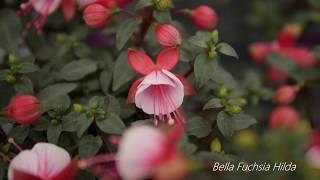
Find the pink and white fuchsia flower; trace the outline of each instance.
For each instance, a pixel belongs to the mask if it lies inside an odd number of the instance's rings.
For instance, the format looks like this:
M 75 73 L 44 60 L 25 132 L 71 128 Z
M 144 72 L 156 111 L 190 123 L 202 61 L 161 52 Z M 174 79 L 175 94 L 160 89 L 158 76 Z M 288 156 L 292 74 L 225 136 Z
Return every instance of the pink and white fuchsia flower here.
M 78 170 L 77 163 L 76 159 L 71 161 L 71 159 L 67 151 L 55 145 L 48 143 L 38 143 L 30 150 L 25 150 L 20 152 L 10 163 L 8 173 L 8 179 L 11 180 L 72 180 L 77 174 Z
M 128 103 L 135 103 L 137 107 L 141 109 L 146 113 L 154 116 L 155 126 L 158 122 L 158 117 L 161 122 L 163 122 L 167 119 L 169 124 L 174 124 L 176 121 L 183 124 L 185 123 L 185 119 L 178 109 L 182 104 L 184 95 L 190 95 L 194 93 L 191 83 L 185 78 L 183 76 L 171 73 L 170 70 L 178 63 L 180 56 L 179 50 L 175 47 L 162 50 L 159 54 L 156 60 L 156 64 L 155 65 L 149 56 L 143 52 L 131 49 L 128 53 L 128 58 L 130 66 L 137 72 L 145 76 L 133 82 L 129 91 L 128 98 Z
M 76 11 L 76 4 L 75 0 L 29 0 L 29 1 L 20 5 L 21 9 L 22 10 L 17 13 L 20 15 L 25 15 L 23 16 L 29 15 L 33 8 L 37 13 L 38 15 L 35 16 L 31 23 L 30 23 L 26 26 L 29 28 L 33 26 L 37 28 L 39 32 L 41 32 L 44 25 L 47 20 L 48 16 L 52 14 L 54 12 L 60 7 L 61 7 L 65 20 L 68 21 L 72 20 L 75 15 Z

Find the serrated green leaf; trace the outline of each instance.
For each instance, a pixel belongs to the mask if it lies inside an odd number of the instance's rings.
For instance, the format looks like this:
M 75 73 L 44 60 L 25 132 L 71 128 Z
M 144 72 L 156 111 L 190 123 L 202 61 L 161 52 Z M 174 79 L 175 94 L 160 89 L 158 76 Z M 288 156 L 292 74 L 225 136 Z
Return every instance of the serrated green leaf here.
M 217 60 L 213 60 L 208 58 L 206 54 L 201 54 L 196 57 L 194 67 L 194 71 L 197 84 L 198 87 L 200 88 L 204 86 L 209 80 L 216 69 L 217 67 Z
M 117 90 L 125 84 L 127 83 L 134 78 L 135 75 L 128 64 L 127 53 L 127 51 L 125 51 L 121 53 L 116 61 L 114 68 L 113 75 L 113 79 L 112 90 L 115 91 Z
M 97 126 L 104 132 L 110 134 L 122 134 L 126 127 L 122 120 L 121 120 L 119 116 L 111 112 L 112 113 L 107 113 L 107 117 L 104 120 L 96 121 Z
M 226 43 L 222 42 L 223 43 L 219 43 L 217 46 L 219 52 L 225 55 L 235 57 L 233 58 L 239 59 L 239 57 L 237 53 L 234 49 L 233 47 Z
M 67 64 L 62 68 L 58 75 L 61 78 L 65 80 L 72 81 L 81 79 L 87 75 L 92 73 L 96 71 L 97 70 L 97 66 L 95 62 L 88 60 L 77 60 L 79 61 L 74 61 Z
M 211 109 L 216 108 L 221 108 L 224 106 L 221 104 L 221 100 L 218 98 L 214 98 L 210 100 L 204 105 L 203 110 Z
M 195 117 L 194 117 L 188 120 L 187 123 L 186 130 L 187 134 L 197 136 L 195 137 L 202 138 L 208 135 L 211 131 L 210 124 L 201 117 L 199 116 Z
M 121 23 L 118 28 L 116 36 L 116 46 L 118 50 L 121 50 L 133 34 L 137 29 L 142 20 L 139 18 L 130 18 Z
M 85 158 L 93 156 L 97 154 L 99 150 L 102 145 L 102 141 L 100 137 L 96 137 L 92 135 L 86 135 L 88 136 L 84 136 L 80 139 L 79 146 L 79 154 L 81 158 Z

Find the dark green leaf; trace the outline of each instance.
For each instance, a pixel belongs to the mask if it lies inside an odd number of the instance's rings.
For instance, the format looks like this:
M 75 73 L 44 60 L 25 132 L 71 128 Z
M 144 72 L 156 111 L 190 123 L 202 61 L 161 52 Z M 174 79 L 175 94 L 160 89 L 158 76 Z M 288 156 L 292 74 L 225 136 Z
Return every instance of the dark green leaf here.
M 158 22 L 162 24 L 166 23 L 170 23 L 172 21 L 170 12 L 168 11 L 154 11 L 153 15 L 154 17 Z
M 17 93 L 24 93 L 33 94 L 33 85 L 31 80 L 26 76 L 22 76 L 20 80 L 15 83 L 14 88 Z
M 49 126 L 47 130 L 47 136 L 48 142 L 55 144 L 57 144 L 61 133 L 62 133 L 62 125 L 60 124 L 49 124 Z
M 231 138 L 231 137 L 233 134 L 235 130 L 235 125 L 233 121 L 231 120 L 230 115 L 229 115 L 222 111 L 222 112 L 219 113 L 217 117 L 217 125 L 221 133 L 227 138 Z
M 195 117 L 194 117 L 188 120 L 187 123 L 186 131 L 189 135 L 193 135 L 199 138 L 202 138 L 208 135 L 210 135 L 209 134 L 211 130 L 210 124 L 201 117 L 199 116 Z
M 250 116 L 246 114 L 241 113 L 239 114 L 235 114 L 232 118 L 232 119 L 234 122 L 235 130 L 240 130 L 245 129 L 251 126 L 252 125 L 257 123 L 256 119 L 251 116 Z
M 138 27 L 141 22 L 141 19 L 139 18 L 130 18 L 121 23 L 118 28 L 116 36 L 116 46 L 118 50 L 121 50 L 130 38 L 135 31 L 136 31 Z
M 196 46 L 203 48 L 207 48 L 208 46 L 208 42 L 210 38 L 211 34 L 208 32 L 198 31 L 195 36 L 192 36 L 189 40 L 189 42 Z
M 39 67 L 33 63 L 31 62 L 24 62 L 18 65 L 19 69 L 19 72 L 23 74 L 30 73 L 34 72 L 39 70 Z
M 275 54 L 273 53 L 268 55 L 268 61 L 271 65 L 288 73 L 292 73 L 293 71 L 297 70 L 298 66 L 298 64 L 294 61 L 282 55 L 278 54 Z
M 194 67 L 194 71 L 197 84 L 198 87 L 200 88 L 204 86 L 208 81 L 216 70 L 217 66 L 217 60 L 213 60 L 208 58 L 206 54 L 201 54 L 196 57 Z
M 233 58 L 239 59 L 239 57 L 237 53 L 234 49 L 233 47 L 226 43 L 222 43 L 224 42 L 220 43 L 217 46 L 219 52 L 225 55 L 235 57 Z
M 71 81 L 77 80 L 81 79 L 87 75 L 96 71 L 97 70 L 97 66 L 95 62 L 88 60 L 77 60 L 79 61 L 74 61 L 65 65 L 61 70 L 59 73 L 59 77 L 66 80 Z
M 100 83 L 101 88 L 106 95 L 107 93 L 108 95 L 110 86 L 112 79 L 112 72 L 110 71 L 102 71 L 100 75 L 99 81 Z
M 62 95 L 57 97 L 51 101 L 50 100 L 50 104 L 47 105 L 45 110 L 49 110 L 53 109 L 62 111 L 66 111 L 70 106 L 71 104 L 71 100 L 69 96 L 67 95 Z
M 83 135 L 83 134 L 89 127 L 92 123 L 94 119 L 93 117 L 87 117 L 87 116 L 83 114 L 84 115 L 80 115 L 77 120 L 76 127 L 77 125 L 77 136 L 80 137 Z
M 138 10 L 149 6 L 153 5 L 153 1 L 151 0 L 138 0 L 135 6 L 135 9 Z
M 79 146 L 79 154 L 81 158 L 85 158 L 93 156 L 97 154 L 99 150 L 102 145 L 102 141 L 100 137 L 96 137 L 92 135 L 86 135 L 88 136 L 84 136 L 80 139 Z
M 40 118 L 35 125 L 34 124 L 32 129 L 36 131 L 43 131 L 47 130 L 48 127 L 50 122 L 49 119 L 48 119 L 44 116 Z
M 70 113 L 63 117 L 62 120 L 62 127 L 63 131 L 72 132 L 73 132 L 77 131 L 77 127 L 76 125 L 79 118 L 80 114 L 75 112 L 70 112 Z
M 20 19 L 13 10 L 4 9 L 0 11 L 0 47 L 4 49 L 9 52 L 16 52 L 16 51 L 18 47 L 18 43 L 22 29 L 22 25 Z
M 203 110 L 211 109 L 216 108 L 221 108 L 224 106 L 221 104 L 221 100 L 218 98 L 214 98 L 210 100 L 204 105 Z
M 28 136 L 29 134 L 29 130 L 30 130 L 28 126 L 19 125 L 19 126 L 14 127 L 10 132 L 8 136 L 9 137 L 15 138 L 13 139 L 19 144 L 23 144 L 23 143 Z
M 120 104 L 118 100 L 113 96 L 112 95 L 108 95 L 105 99 L 105 103 L 107 106 L 107 110 L 108 114 L 110 112 L 116 113 L 114 114 L 120 115 Z
M 44 107 L 46 107 L 50 105 L 56 98 L 69 93 L 75 89 L 77 88 L 77 84 L 73 83 L 58 83 L 60 84 L 55 84 L 47 87 L 38 93 L 38 97 L 39 97 Z
M 192 155 L 197 149 L 197 146 L 196 145 L 191 143 L 192 142 L 189 142 L 188 136 L 184 135 L 182 138 L 181 142 L 180 140 L 179 148 L 182 152 L 188 155 Z
M 98 121 L 96 121 L 97 126 L 104 132 L 106 133 L 113 134 L 122 134 L 126 127 L 125 125 L 119 117 L 119 116 L 113 113 L 108 113 L 106 119 Z
M 135 75 L 128 64 L 127 55 L 127 51 L 123 51 L 125 52 L 122 52 L 116 61 L 116 62 L 113 73 L 113 79 L 112 90 L 115 91 L 117 90 L 125 84 L 127 83 L 134 78 Z

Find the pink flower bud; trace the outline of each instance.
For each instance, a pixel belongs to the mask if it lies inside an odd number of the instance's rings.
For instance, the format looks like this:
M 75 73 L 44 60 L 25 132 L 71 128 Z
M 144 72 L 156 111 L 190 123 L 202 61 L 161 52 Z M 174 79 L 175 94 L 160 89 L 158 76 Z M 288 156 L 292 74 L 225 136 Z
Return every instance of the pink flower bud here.
M 286 81 L 287 79 L 287 75 L 285 71 L 272 67 L 269 67 L 268 71 L 267 72 L 267 76 L 269 80 L 275 83 L 282 83 Z
M 164 25 L 159 25 L 156 30 L 156 34 L 158 42 L 162 45 L 166 47 L 171 47 L 179 45 L 181 43 L 181 39 L 179 31 L 172 25 L 170 24 L 162 24 Z
M 218 18 L 216 12 L 211 8 L 208 6 L 203 5 L 199 6 L 193 10 L 192 9 L 191 15 L 193 23 L 199 28 L 203 30 L 211 30 L 215 28 L 217 24 L 218 20 Z
M 254 61 L 256 61 L 258 63 L 264 63 L 266 62 L 268 53 L 270 53 L 272 50 L 272 46 L 270 44 L 264 43 L 255 43 L 250 46 L 250 53 Z
M 91 4 L 86 7 L 84 11 L 84 15 L 83 17 L 87 25 L 92 28 L 98 28 L 102 27 L 106 25 L 111 22 L 110 21 L 112 16 L 112 14 L 111 10 L 99 4 Z
M 279 88 L 276 92 L 275 97 L 274 95 L 274 100 L 277 104 L 282 105 L 287 105 L 293 102 L 297 94 L 298 89 L 297 86 L 293 86 L 287 85 Z
M 270 119 L 270 124 L 271 128 L 276 129 L 282 128 L 289 129 L 296 129 L 299 124 L 300 117 L 299 116 L 298 112 L 293 107 L 287 106 L 277 107 L 271 114 Z
M 19 95 L 15 97 L 14 97 L 9 106 L 5 109 L 7 116 L 14 120 L 17 123 L 26 125 L 35 123 L 40 117 L 42 113 L 40 101 L 35 97 L 31 95 Z

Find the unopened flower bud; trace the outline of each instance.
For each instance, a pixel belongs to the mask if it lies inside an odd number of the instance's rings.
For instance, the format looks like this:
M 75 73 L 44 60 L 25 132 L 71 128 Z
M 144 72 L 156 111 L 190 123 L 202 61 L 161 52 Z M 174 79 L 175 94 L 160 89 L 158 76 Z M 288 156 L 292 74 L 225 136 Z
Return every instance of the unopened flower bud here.
M 218 20 L 218 18 L 216 12 L 211 8 L 209 6 L 201 5 L 202 6 L 198 6 L 196 9 L 192 10 L 191 16 L 192 18 L 193 23 L 200 29 L 209 31 L 215 28 L 217 24 Z
M 219 91 L 219 97 L 223 98 L 227 96 L 228 94 L 228 89 L 224 86 L 222 86 Z
M 79 113 L 81 113 L 85 112 L 85 111 L 84 107 L 80 104 L 74 104 L 73 106 L 75 111 Z
M 107 25 L 109 23 L 110 23 L 112 15 L 112 11 L 109 9 L 99 4 L 91 4 L 86 7 L 84 11 L 84 15 L 83 17 L 87 25 L 92 28 L 100 28 Z
M 216 59 L 217 55 L 217 51 L 216 53 L 215 49 L 211 49 L 208 54 L 209 58 L 212 59 Z
M 19 96 L 14 97 L 10 104 L 5 110 L 7 116 L 14 120 L 17 123 L 26 125 L 35 123 L 40 117 L 42 113 L 42 110 L 40 101 L 35 97 L 31 95 L 17 95 Z
M 243 98 L 242 97 L 239 101 L 240 103 L 240 105 L 245 106 L 243 105 L 247 105 L 247 100 Z
M 157 39 L 160 44 L 166 47 L 170 47 L 177 46 L 177 45 L 181 44 L 181 39 L 179 31 L 172 25 L 170 24 L 162 24 L 157 27 L 156 32 Z
M 221 143 L 218 138 L 215 138 L 211 143 L 210 147 L 212 152 L 221 152 Z
M 232 106 L 230 109 L 231 114 L 232 113 L 235 113 L 236 114 L 241 112 L 242 110 L 243 109 L 239 106 Z
M 297 86 L 286 85 L 281 87 L 276 91 L 274 98 L 274 100 L 277 104 L 282 105 L 287 105 L 293 102 L 296 97 L 298 89 Z
M 12 65 L 17 63 L 17 59 L 16 55 L 12 54 L 10 54 L 9 57 L 9 63 Z
M 300 119 L 298 112 L 293 107 L 287 106 L 277 107 L 271 114 L 270 119 L 270 124 L 271 128 L 276 129 L 282 128 L 289 129 L 294 129 L 298 127 Z

